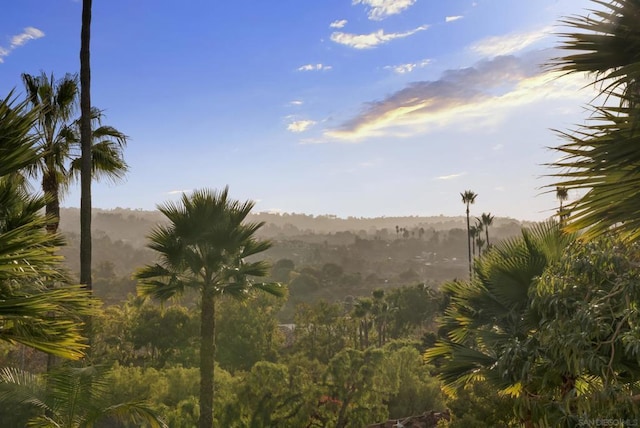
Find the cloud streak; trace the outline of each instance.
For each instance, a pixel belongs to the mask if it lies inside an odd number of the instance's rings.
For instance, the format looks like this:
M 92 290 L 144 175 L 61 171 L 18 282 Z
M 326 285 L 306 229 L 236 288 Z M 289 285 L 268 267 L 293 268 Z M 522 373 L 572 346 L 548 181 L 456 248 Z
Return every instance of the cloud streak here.
M 456 21 L 462 19 L 463 17 L 462 15 L 458 15 L 456 16 L 449 16 L 445 17 L 445 22 L 447 23 Z
M 295 121 L 290 123 L 287 127 L 287 130 L 294 133 L 300 133 L 305 131 L 311 127 L 316 124 L 316 122 L 312 120 L 298 120 L 300 121 Z
M 543 99 L 574 96 L 582 83 L 560 79 L 550 73 L 543 73 L 538 64 L 549 58 L 549 51 L 533 51 L 521 57 L 503 56 L 481 61 L 471 67 L 445 71 L 438 80 L 414 82 L 381 100 L 366 103 L 361 113 L 336 128 L 325 130 L 324 135 L 328 140 L 351 141 L 356 142 L 366 138 L 385 136 L 407 137 L 432 130 L 455 122 L 468 129 L 497 124 L 513 108 Z
M 458 173 L 447 175 L 435 177 L 436 180 L 451 180 L 465 175 L 467 173 L 465 172 L 460 172 L 462 173 Z
M 326 65 L 319 63 L 317 64 L 308 64 L 301 66 L 296 70 L 298 71 L 327 71 L 332 69 L 332 66 Z
M 337 20 L 333 22 L 328 26 L 331 28 L 335 28 L 339 29 L 344 27 L 346 25 L 348 21 L 345 19 L 341 20 Z
M 431 63 L 431 59 L 425 59 L 421 61 L 414 63 L 409 63 L 390 66 L 385 66 L 384 69 L 389 69 L 393 71 L 398 74 L 404 74 L 409 73 L 416 69 L 425 67 Z
M 522 50 L 551 35 L 552 27 L 545 27 L 534 31 L 511 34 L 486 38 L 472 45 L 471 50 L 484 56 L 493 57 L 503 55 L 508 55 L 513 54 Z
M 340 32 L 333 32 L 330 37 L 333 42 L 357 49 L 370 49 L 382 44 L 390 42 L 391 40 L 408 37 L 418 32 L 423 31 L 429 28 L 427 24 L 406 32 L 394 33 L 386 33 L 381 29 L 375 32 L 367 34 L 356 34 Z
M 401 13 L 402 12 L 413 5 L 417 0 L 353 0 L 352 4 L 355 5 L 362 4 L 368 7 L 368 18 L 371 20 L 379 21 L 384 19 L 389 16 Z
M 12 36 L 10 40 L 10 44 L 7 48 L 0 46 L 0 63 L 4 62 L 3 58 L 9 55 L 15 49 L 24 45 L 31 40 L 39 39 L 45 36 L 44 32 L 34 27 L 25 27 L 22 33 Z

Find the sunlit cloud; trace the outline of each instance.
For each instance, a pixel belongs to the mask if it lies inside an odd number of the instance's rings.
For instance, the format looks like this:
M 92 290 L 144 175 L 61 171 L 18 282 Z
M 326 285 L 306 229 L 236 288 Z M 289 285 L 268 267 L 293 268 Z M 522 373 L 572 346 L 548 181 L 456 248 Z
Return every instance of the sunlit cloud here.
M 327 71 L 332 69 L 332 66 L 325 65 L 320 63 L 316 64 L 308 64 L 301 66 L 297 68 L 297 71 Z
M 0 63 L 4 62 L 3 58 L 7 57 L 13 50 L 24 45 L 31 40 L 39 39 L 45 36 L 44 32 L 34 27 L 25 27 L 22 33 L 12 36 L 9 47 L 4 47 L 0 46 Z
M 513 54 L 522 50 L 551 35 L 552 27 L 544 27 L 544 28 L 529 32 L 508 34 L 508 35 L 489 37 L 481 40 L 477 42 L 470 47 L 471 50 L 484 56 L 492 57 L 496 56 Z
M 172 190 L 165 193 L 168 195 L 185 194 L 190 193 L 194 190 L 192 189 L 186 189 L 182 190 Z
M 331 40 L 337 43 L 357 49 L 369 49 L 388 42 L 395 39 L 404 38 L 412 35 L 420 31 L 428 29 L 429 25 L 423 25 L 407 32 L 393 33 L 386 33 L 381 29 L 375 32 L 368 34 L 355 34 L 340 32 L 335 32 L 330 35 Z
M 431 63 L 431 59 L 425 59 L 421 61 L 416 63 L 410 63 L 390 66 L 386 66 L 383 68 L 392 70 L 398 74 L 404 74 L 412 72 L 414 69 L 423 68 Z
M 463 17 L 462 15 L 459 15 L 455 16 L 449 16 L 445 17 L 445 22 L 447 22 L 447 23 L 456 21 L 462 19 Z
M 460 172 L 462 173 L 458 173 L 447 175 L 435 177 L 436 180 L 451 180 L 466 175 L 466 172 Z
M 392 15 L 398 14 L 413 5 L 417 0 L 353 0 L 353 5 L 364 4 L 362 5 L 368 6 L 368 19 L 378 21 Z
M 522 57 L 506 56 L 480 61 L 472 67 L 444 72 L 439 80 L 415 82 L 381 100 L 366 103 L 361 113 L 336 128 L 324 130 L 323 136 L 330 141 L 359 142 L 366 138 L 383 137 L 403 138 L 427 133 L 455 123 L 458 131 L 465 131 L 496 127 L 517 107 L 552 99 L 570 99 L 583 100 L 586 94 L 580 90 L 588 80 L 579 74 L 561 77 L 559 73 L 543 72 L 538 65 L 542 58 L 548 58 L 549 52 L 536 50 Z
M 287 126 L 287 130 L 291 132 L 298 133 L 303 132 L 310 128 L 311 127 L 316 124 L 316 121 L 310 120 L 300 120 L 292 122 Z
M 288 103 L 293 106 L 298 106 L 303 105 L 303 101 L 301 100 L 293 100 Z
M 348 21 L 345 19 L 341 19 L 343 20 L 337 20 L 333 22 L 328 26 L 331 28 L 335 28 L 339 29 L 344 27 L 347 23 Z

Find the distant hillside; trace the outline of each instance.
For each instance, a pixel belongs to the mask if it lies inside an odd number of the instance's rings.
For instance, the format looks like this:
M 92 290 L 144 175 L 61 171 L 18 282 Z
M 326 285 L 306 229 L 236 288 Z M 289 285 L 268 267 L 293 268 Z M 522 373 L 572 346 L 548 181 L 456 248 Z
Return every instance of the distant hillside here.
M 465 216 L 453 217 L 438 216 L 432 217 L 389 217 L 361 218 L 355 217 L 341 218 L 329 215 L 319 216 L 296 214 L 257 213 L 249 216 L 250 221 L 261 221 L 266 223 L 259 233 L 265 238 L 290 238 L 311 235 L 335 234 L 341 232 L 350 232 L 362 238 L 366 236 L 396 238 L 396 228 L 403 228 L 416 233 L 421 228 L 425 230 L 444 231 L 457 228 L 467 229 Z M 163 216 L 157 211 L 149 211 L 117 208 L 112 210 L 95 209 L 92 223 L 94 234 L 102 232 L 115 241 L 121 240 L 135 247 L 141 247 L 145 245 L 147 234 L 153 226 L 164 221 Z M 528 224 L 510 218 L 495 218 L 492 226 L 497 238 L 512 235 Z M 61 213 L 60 230 L 66 233 L 79 233 L 79 208 L 62 208 Z
M 273 264 L 272 279 L 289 285 L 290 298 L 285 311 L 287 320 L 292 315 L 295 304 L 319 299 L 336 300 L 368 295 L 376 288 L 389 288 L 418 283 L 427 283 L 437 287 L 444 281 L 468 277 L 466 222 L 465 217 L 419 217 L 339 218 L 331 216 L 312 216 L 300 214 L 274 214 L 260 213 L 252 216 L 249 220 L 266 222 L 259 234 L 273 241 L 273 246 L 262 255 Z M 165 221 L 159 212 L 122 209 L 109 210 L 95 210 L 93 222 L 93 247 L 94 287 L 98 295 L 109 302 L 119 302 L 135 290 L 135 282 L 131 280 L 132 272 L 144 265 L 154 261 L 155 254 L 146 247 L 146 236 L 155 225 Z M 68 243 L 61 251 L 71 272 L 76 273 L 79 269 L 79 209 L 62 209 L 60 227 Z M 519 234 L 523 224 L 513 219 L 498 218 L 490 229 L 490 239 L 493 243 Z

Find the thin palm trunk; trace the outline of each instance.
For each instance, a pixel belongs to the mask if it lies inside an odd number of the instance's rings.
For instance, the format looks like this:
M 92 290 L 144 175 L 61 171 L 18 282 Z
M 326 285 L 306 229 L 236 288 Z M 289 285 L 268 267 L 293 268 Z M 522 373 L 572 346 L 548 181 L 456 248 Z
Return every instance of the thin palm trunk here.
M 210 288 L 205 288 L 202 292 L 201 336 L 200 355 L 200 411 L 199 428 L 213 428 L 213 422 L 214 373 L 215 349 L 215 299 L 214 290 Z
M 57 233 L 59 226 L 60 209 L 59 194 L 59 185 L 57 177 L 54 171 L 52 170 L 42 175 L 42 185 L 43 193 L 49 198 L 45 207 L 45 212 L 47 216 L 46 231 L 52 234 Z
M 469 271 L 469 277 L 471 280 L 472 274 L 472 257 L 471 240 L 470 221 L 470 217 L 469 202 L 467 202 L 466 214 L 467 230 L 468 251 Z
M 81 92 L 80 96 L 81 118 L 80 122 L 81 142 L 81 177 L 80 240 L 80 281 L 87 289 L 92 290 L 91 266 L 92 262 L 91 217 L 92 206 L 91 195 L 92 163 L 92 156 L 91 152 L 92 140 L 90 84 L 91 80 L 90 65 L 90 33 L 92 0 L 83 0 L 80 60 L 80 76 Z

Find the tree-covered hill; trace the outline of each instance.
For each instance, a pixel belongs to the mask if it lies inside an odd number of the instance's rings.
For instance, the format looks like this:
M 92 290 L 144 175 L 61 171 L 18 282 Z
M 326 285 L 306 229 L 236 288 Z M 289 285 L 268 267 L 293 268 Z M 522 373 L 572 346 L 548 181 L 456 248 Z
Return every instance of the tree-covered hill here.
M 312 216 L 300 214 L 279 214 L 259 213 L 249 217 L 251 221 L 265 221 L 265 225 L 260 231 L 261 237 L 272 239 L 274 246 L 264 253 L 274 266 L 271 278 L 289 285 L 291 311 L 296 303 L 315 301 L 319 299 L 338 300 L 370 294 L 373 289 L 394 287 L 421 282 L 436 286 L 447 280 L 467 277 L 467 267 L 465 218 L 461 217 L 338 218 L 333 216 Z M 118 209 L 112 210 L 95 210 L 93 223 L 94 233 L 94 275 L 96 292 L 109 302 L 119 302 L 135 291 L 135 283 L 130 278 L 135 270 L 153 260 L 154 254 L 146 248 L 146 237 L 153 226 L 164 220 L 157 211 Z M 78 227 L 79 209 L 67 208 L 62 210 L 60 226 L 68 245 L 61 250 L 72 273 L 78 273 L 79 232 Z M 490 241 L 495 242 L 519 233 L 523 223 L 507 218 L 496 218 L 489 231 Z

